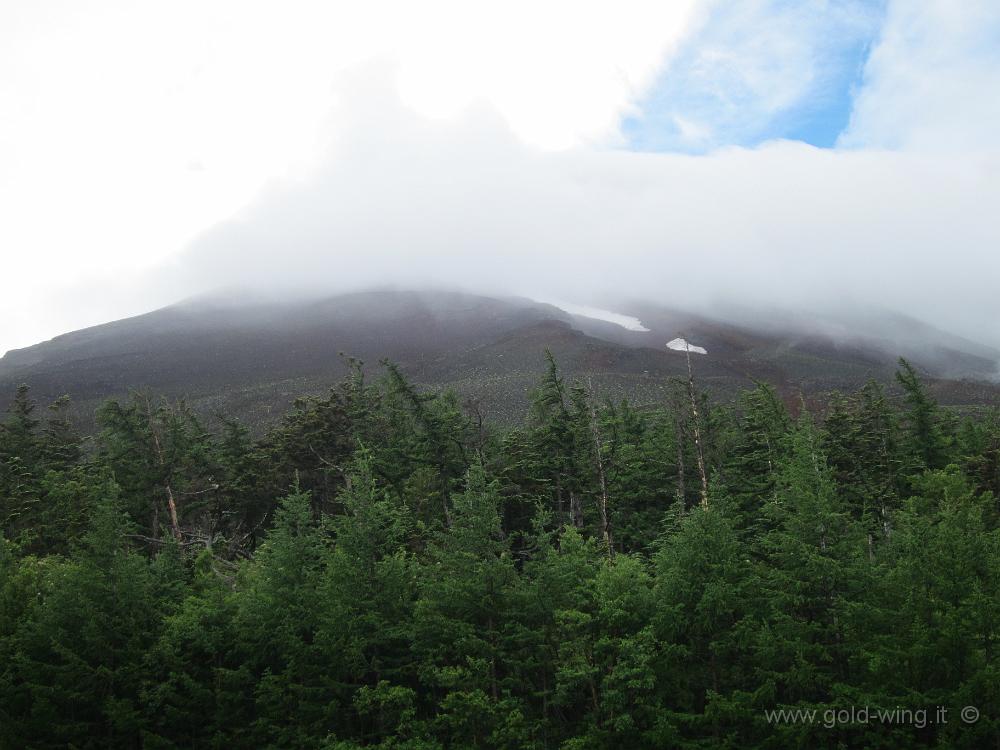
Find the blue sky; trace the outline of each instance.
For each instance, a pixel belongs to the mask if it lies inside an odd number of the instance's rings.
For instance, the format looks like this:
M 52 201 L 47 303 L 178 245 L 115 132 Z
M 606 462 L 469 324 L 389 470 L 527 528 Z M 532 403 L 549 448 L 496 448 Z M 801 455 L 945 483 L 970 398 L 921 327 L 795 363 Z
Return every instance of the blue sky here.
M 860 88 L 869 53 L 877 41 L 885 19 L 884 0 L 763 0 L 749 3 L 715 3 L 692 31 L 635 110 L 622 120 L 621 132 L 629 150 L 704 153 L 726 146 L 751 147 L 773 139 L 799 140 L 821 148 L 833 147 L 849 122 L 855 95 Z

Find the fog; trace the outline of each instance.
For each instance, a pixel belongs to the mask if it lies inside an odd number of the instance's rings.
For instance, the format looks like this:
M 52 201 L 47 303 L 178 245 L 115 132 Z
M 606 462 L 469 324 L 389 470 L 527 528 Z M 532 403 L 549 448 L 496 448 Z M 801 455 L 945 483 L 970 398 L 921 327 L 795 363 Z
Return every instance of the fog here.
M 815 311 L 855 327 L 880 308 L 897 311 L 984 343 L 1000 346 L 1000 218 L 1000 8 L 989 0 L 732 4 L 695 0 L 669 5 L 636 1 L 627 8 L 566 6 L 540 15 L 530 3 L 481 14 L 445 4 L 433 15 L 395 4 L 356 12 L 314 1 L 281 13 L 266 5 L 222 4 L 202 26 L 200 4 L 188 4 L 169 13 L 131 15 L 111 2 L 106 16 L 38 10 L 0 34 L 18 42 L 0 62 L 0 164 L 0 195 L 8 211 L 0 230 L 10 282 L 0 297 L 0 349 L 221 290 L 289 299 L 387 285 L 512 294 L 629 314 L 630 301 L 646 300 L 729 318 L 803 319 Z M 835 138 L 820 149 L 799 140 L 759 140 L 819 106 Z
M 434 121 L 420 118 L 402 106 L 394 94 L 390 69 L 365 70 L 342 92 L 351 117 L 331 127 L 329 149 L 321 168 L 299 178 L 273 183 L 243 211 L 199 237 L 178 259 L 155 274 L 155 288 L 178 298 L 223 287 L 310 295 L 372 286 L 449 287 L 605 306 L 635 298 L 725 315 L 733 309 L 762 306 L 831 311 L 885 306 L 981 341 L 999 345 L 1000 295 L 995 294 L 1000 271 L 996 206 L 1000 204 L 1000 157 L 987 148 L 963 154 L 879 150 L 819 149 L 797 142 L 773 142 L 754 149 L 725 149 L 705 156 L 584 150 L 540 152 L 519 143 L 499 117 L 485 107 L 471 109 L 457 119 Z

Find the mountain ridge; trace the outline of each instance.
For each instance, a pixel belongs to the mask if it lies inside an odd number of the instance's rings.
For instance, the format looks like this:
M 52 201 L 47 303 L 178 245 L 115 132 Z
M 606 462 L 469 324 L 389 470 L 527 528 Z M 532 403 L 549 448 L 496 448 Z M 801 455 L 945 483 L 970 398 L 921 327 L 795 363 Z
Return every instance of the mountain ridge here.
M 455 387 L 464 397 L 485 400 L 499 422 L 523 414 L 546 349 L 551 351 L 568 378 L 591 377 L 605 398 L 627 397 L 642 405 L 663 398 L 667 379 L 687 374 L 684 353 L 668 350 L 665 343 L 680 335 L 709 353 L 692 357 L 699 386 L 716 396 L 724 397 L 760 378 L 774 383 L 790 397 L 797 392 L 810 396 L 857 387 L 869 378 L 889 382 L 899 355 L 909 358 L 927 375 L 941 400 L 961 407 L 996 403 L 1000 389 L 989 377 L 1000 359 L 1000 351 L 946 334 L 918 321 L 890 321 L 903 335 L 897 343 L 878 336 L 878 324 L 865 333 L 840 339 L 803 319 L 785 326 L 731 322 L 648 303 L 629 303 L 615 310 L 639 319 L 648 331 L 629 330 L 615 322 L 569 313 L 551 304 L 524 298 L 429 290 L 371 290 L 310 299 L 281 301 L 224 297 L 189 300 L 138 316 L 66 333 L 45 342 L 8 352 L 0 360 L 0 393 L 12 394 L 18 383 L 27 382 L 38 401 L 48 401 L 68 392 L 83 417 L 105 398 L 123 396 L 131 389 L 144 389 L 171 398 L 186 398 L 198 409 L 234 408 L 236 415 L 253 423 L 272 420 L 295 396 L 322 392 L 346 373 L 345 355 L 362 359 L 369 370 L 384 357 L 393 361 L 420 387 Z

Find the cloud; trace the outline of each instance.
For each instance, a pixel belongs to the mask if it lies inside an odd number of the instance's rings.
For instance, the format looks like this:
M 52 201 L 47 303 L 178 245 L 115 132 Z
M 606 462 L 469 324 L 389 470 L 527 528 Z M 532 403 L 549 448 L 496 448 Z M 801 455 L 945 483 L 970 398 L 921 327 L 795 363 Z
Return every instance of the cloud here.
M 982 148 L 995 149 L 1000 126 L 1000 5 L 993 0 L 924 0 L 917 2 L 898 0 L 890 5 L 882 34 L 867 63 L 849 127 L 840 140 L 840 146 L 856 148 L 872 147 L 944 152 L 969 152 Z
M 1000 204 L 1000 153 L 994 151 L 972 163 L 941 154 L 817 149 L 801 143 L 775 142 L 753 149 L 730 148 L 705 156 L 583 150 L 545 152 L 522 145 L 495 113 L 480 107 L 448 122 L 429 121 L 410 112 L 395 99 L 390 86 L 372 87 L 373 74 L 364 71 L 351 110 L 358 118 L 335 135 L 327 163 L 308 180 L 275 185 L 239 215 L 202 236 L 173 271 L 177 291 L 223 286 L 331 290 L 383 284 L 443 285 L 556 298 L 583 305 L 611 298 L 643 297 L 674 305 L 721 311 L 737 305 L 786 305 L 810 309 L 880 304 L 950 327 L 972 338 L 999 340 L 982 322 L 1000 319 L 994 280 L 1000 276 L 1000 257 L 993 251 L 1000 237 L 994 208 Z
M 840 149 L 819 149 L 791 141 L 714 149 L 702 155 L 624 152 L 615 126 L 665 65 L 719 106 L 702 110 L 683 99 L 670 112 L 682 136 L 714 145 L 760 137 L 774 117 L 823 91 L 828 57 L 814 55 L 822 29 L 853 39 L 856 3 L 752 3 L 714 7 L 727 21 L 710 33 L 699 3 L 641 3 L 625 6 L 517 5 L 476 19 L 465 4 L 376 4 L 346 23 L 339 5 L 301 1 L 274 15 L 264 3 L 179 4 L 176 13 L 136 14 L 142 23 L 121 25 L 128 3 L 72 24 L 43 40 L 5 48 L 6 59 L 28 60 L 26 78 L 0 76 L 0 104 L 14 112 L 0 121 L 1 198 L 6 208 L 0 244 L 17 249 L 5 269 L 13 280 L 0 303 L 0 347 L 135 313 L 214 288 L 239 286 L 296 293 L 386 284 L 458 286 L 605 306 L 608 299 L 638 297 L 715 311 L 740 305 L 839 306 L 882 304 L 999 345 L 997 296 L 1000 182 L 991 4 L 891 2 Z M 720 69 L 743 98 L 711 97 Z
M 28 3 L 0 3 L 0 233 L 6 277 L 16 279 L 0 297 L 0 351 L 70 329 L 137 312 L 165 298 L 159 293 L 138 302 L 123 282 L 169 258 L 202 231 L 246 205 L 270 179 L 287 177 L 313 165 L 325 147 L 329 118 L 335 130 L 355 115 L 338 105 L 331 87 L 343 72 L 373 59 L 394 60 L 398 72 L 394 84 L 405 107 L 433 119 L 445 119 L 480 101 L 500 113 L 518 139 L 539 148 L 564 148 L 614 137 L 621 109 L 645 88 L 688 27 L 702 0 L 625 0 L 615 3 L 512 0 L 494 5 L 447 0 L 334 3 L 323 0 L 175 0 L 171 2 L 38 0 Z M 114 286 L 119 278 L 118 308 L 102 298 L 70 308 L 77 287 Z
M 533 0 L 511 0 L 501 3 L 470 3 L 460 1 L 421 5 L 410 20 L 425 33 L 407 34 L 395 55 L 400 62 L 398 81 L 402 102 L 422 115 L 436 117 L 454 116 L 475 102 L 485 102 L 501 113 L 519 139 L 533 146 L 556 150 L 615 137 L 621 111 L 648 87 L 664 59 L 668 59 L 699 16 L 705 0 L 672 0 L 668 2 L 637 0 L 609 3 L 562 0 L 540 3 Z

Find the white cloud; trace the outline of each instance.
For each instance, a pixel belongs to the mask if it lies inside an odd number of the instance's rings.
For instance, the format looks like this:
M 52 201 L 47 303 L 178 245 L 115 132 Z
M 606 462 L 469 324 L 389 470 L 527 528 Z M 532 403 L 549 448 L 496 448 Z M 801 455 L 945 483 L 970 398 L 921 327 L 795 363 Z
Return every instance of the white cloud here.
M 389 96 L 379 97 L 369 90 L 365 103 L 351 107 L 368 115 L 338 136 L 330 162 L 310 180 L 277 188 L 261 197 L 235 220 L 218 226 L 193 245 L 174 278 L 178 292 L 228 285 L 345 288 L 386 283 L 455 285 L 614 307 L 609 297 L 643 297 L 682 307 L 789 304 L 812 308 L 883 304 L 997 344 L 997 333 L 981 322 L 1000 319 L 994 280 L 1000 276 L 1000 227 L 993 208 L 1000 203 L 1000 151 L 973 163 L 945 155 L 824 150 L 782 141 L 752 150 L 731 149 L 704 156 L 575 150 L 547 154 L 519 145 L 490 114 L 475 110 L 457 121 L 433 124 L 410 114 Z
M 682 305 L 882 302 L 982 339 L 1000 335 L 982 322 L 1000 319 L 997 297 L 1000 183 L 994 90 L 998 66 L 988 42 L 992 5 L 978 4 L 980 36 L 944 2 L 892 5 L 843 150 L 823 151 L 792 142 L 718 151 L 705 157 L 601 151 L 592 144 L 615 142 L 618 118 L 639 98 L 666 56 L 702 17 L 697 3 L 513 4 L 480 16 L 466 3 L 372 3 L 347 17 L 344 4 L 219 2 L 64 4 L 43 0 L 0 20 L 0 233 L 7 282 L 0 303 L 0 348 L 27 344 L 71 328 L 139 312 L 198 291 L 233 284 L 343 287 L 382 283 L 447 283 L 600 304 L 616 292 Z M 751 2 L 731 12 L 749 23 L 730 63 L 723 64 L 754 96 L 732 102 L 735 119 L 779 110 L 824 76 L 798 34 L 817 30 L 807 9 L 775 24 Z M 681 114 L 681 123 L 691 138 L 726 139 L 729 121 Z M 703 51 L 714 66 L 732 50 Z
M 839 141 L 845 147 L 880 147 L 930 151 L 957 152 L 996 147 L 1000 125 L 1000 6 L 995 0 L 897 0 L 890 5 L 882 34 L 867 63 L 863 88 L 859 92 L 849 129 Z
M 263 0 L 178 0 L 174 2 L 37 0 L 29 3 L 0 3 L 0 240 L 8 283 L 0 300 L 0 349 L 27 344 L 69 328 L 99 322 L 108 310 L 86 304 L 68 318 L 59 301 L 76 287 L 142 272 L 171 255 L 201 231 L 245 205 L 269 179 L 293 176 L 318 158 L 331 127 L 356 115 L 336 105 L 331 86 L 346 70 L 371 59 L 394 59 L 402 101 L 425 116 L 446 117 L 479 100 L 501 113 L 517 137 L 538 147 L 561 148 L 613 134 L 619 111 L 648 81 L 688 24 L 699 0 L 533 3 L 522 0 L 489 6 L 448 0 L 421 3 L 387 0 L 359 3 L 293 0 L 279 4 Z M 156 296 L 119 309 L 117 316 L 133 312 L 163 298 Z
M 459 1 L 411 5 L 415 27 L 438 32 L 405 34 L 398 51 L 402 102 L 425 116 L 453 116 L 476 101 L 487 102 L 506 118 L 513 132 L 526 143 L 544 148 L 563 148 L 604 139 L 615 134 L 620 112 L 647 87 L 666 56 L 688 30 L 703 2 L 697 0 L 601 2 L 512 0 L 502 3 L 484 4 Z

